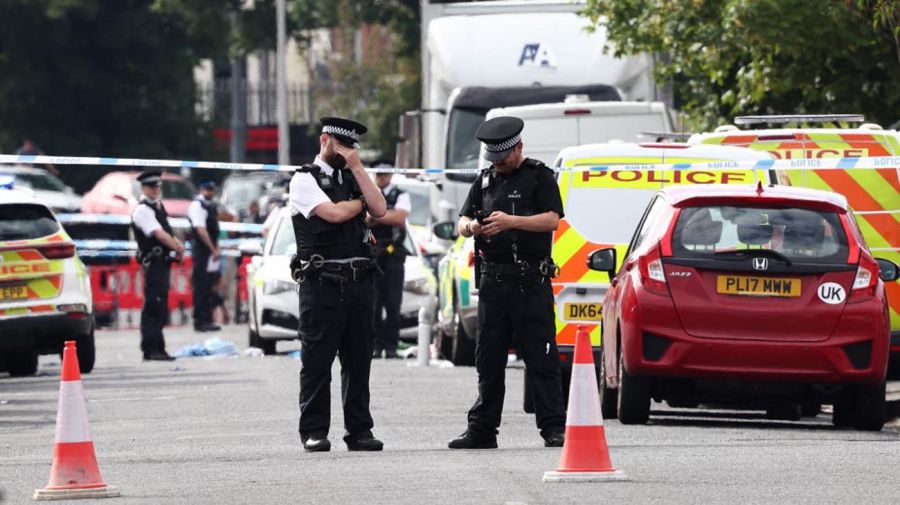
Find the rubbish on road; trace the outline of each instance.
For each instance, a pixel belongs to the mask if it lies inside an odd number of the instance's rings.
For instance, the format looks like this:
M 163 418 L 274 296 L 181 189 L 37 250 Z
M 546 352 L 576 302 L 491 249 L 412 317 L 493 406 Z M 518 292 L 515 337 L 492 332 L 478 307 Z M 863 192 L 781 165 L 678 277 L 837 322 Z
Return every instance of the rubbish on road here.
M 264 353 L 262 349 L 255 347 L 249 347 L 243 351 L 242 356 L 249 357 L 263 357 Z
M 543 482 L 594 482 L 627 480 L 627 475 L 612 466 L 606 441 L 599 399 L 599 393 L 589 333 L 586 326 L 578 324 L 577 329 L 565 434 L 565 441 L 557 471 L 544 472 Z
M 117 487 L 106 484 L 102 479 L 89 430 L 89 424 L 84 393 L 74 341 L 65 341 L 61 378 L 53 462 L 48 485 L 43 489 L 35 490 L 33 498 L 37 500 L 49 500 L 116 497 L 120 495 Z
M 207 339 L 201 344 L 191 344 L 183 347 L 174 354 L 177 357 L 191 357 L 202 356 L 225 355 L 234 355 L 238 353 L 236 346 L 233 342 L 223 340 L 218 337 L 212 337 Z

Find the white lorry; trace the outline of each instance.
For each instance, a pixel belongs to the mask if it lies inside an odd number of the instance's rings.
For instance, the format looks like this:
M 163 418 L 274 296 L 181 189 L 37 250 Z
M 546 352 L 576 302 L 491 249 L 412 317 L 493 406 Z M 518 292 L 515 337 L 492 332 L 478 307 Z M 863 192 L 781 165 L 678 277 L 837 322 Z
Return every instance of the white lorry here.
M 420 166 L 432 168 L 478 168 L 479 145 L 473 134 L 491 108 L 562 102 L 568 94 L 583 94 L 593 101 L 640 100 L 657 100 L 657 89 L 652 77 L 652 59 L 648 56 L 618 59 L 604 51 L 606 36 L 602 26 L 588 33 L 589 20 L 577 15 L 585 2 L 566 0 L 515 0 L 449 3 L 421 0 L 422 64 L 422 109 L 405 115 L 401 123 L 401 136 L 405 138 L 398 152 L 397 166 Z M 437 220 L 453 219 L 475 175 L 451 174 L 440 180 L 440 194 L 432 198 L 432 213 Z

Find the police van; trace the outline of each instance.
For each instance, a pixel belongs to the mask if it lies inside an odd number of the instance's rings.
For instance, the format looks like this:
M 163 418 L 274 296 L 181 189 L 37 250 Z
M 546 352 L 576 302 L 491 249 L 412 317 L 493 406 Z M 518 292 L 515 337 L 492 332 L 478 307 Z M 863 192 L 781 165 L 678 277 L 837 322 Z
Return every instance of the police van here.
M 611 280 L 607 273 L 590 270 L 587 265 L 589 255 L 596 250 L 614 247 L 619 259 L 625 258 L 635 230 L 652 196 L 661 188 L 676 185 L 709 184 L 769 184 L 772 174 L 766 169 L 745 169 L 732 167 L 734 161 L 773 159 L 769 154 L 744 148 L 676 143 L 605 143 L 567 147 L 560 152 L 553 165 L 559 171 L 558 178 L 565 214 L 553 236 L 553 259 L 560 268 L 559 274 L 552 282 L 556 305 L 556 337 L 562 367 L 564 393 L 568 394 L 577 326 L 584 325 L 590 333 L 596 367 L 600 365 L 602 304 Z M 698 169 L 688 167 L 670 171 L 648 170 L 640 165 L 706 163 L 721 163 L 721 167 L 716 166 Z M 616 170 L 587 170 L 593 166 L 634 165 L 634 169 Z M 525 409 L 530 412 L 530 387 L 526 373 Z
M 772 154 L 776 159 L 793 160 L 811 160 L 833 158 L 886 157 L 883 165 L 866 166 L 856 163 L 849 163 L 844 167 L 836 169 L 803 169 L 776 171 L 777 183 L 838 192 L 846 197 L 855 214 L 864 239 L 871 251 L 880 257 L 900 264 L 900 172 L 896 169 L 897 161 L 891 157 L 900 156 L 900 132 L 884 129 L 876 124 L 866 123 L 860 115 L 839 114 L 827 115 L 744 116 L 735 118 L 735 125 L 723 125 L 708 133 L 697 134 L 688 139 L 690 144 L 730 146 L 738 146 Z M 900 281 L 886 282 L 891 324 L 891 360 L 894 373 L 900 372 Z M 749 129 L 739 129 L 737 124 Z M 859 126 L 848 127 L 851 123 Z

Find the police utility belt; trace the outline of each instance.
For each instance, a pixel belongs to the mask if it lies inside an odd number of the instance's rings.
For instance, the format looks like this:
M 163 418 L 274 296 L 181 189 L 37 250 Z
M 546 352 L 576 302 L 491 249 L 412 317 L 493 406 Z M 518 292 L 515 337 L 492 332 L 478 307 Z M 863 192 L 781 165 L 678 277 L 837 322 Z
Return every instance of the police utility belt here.
M 303 283 L 311 277 L 317 277 L 321 280 L 327 280 L 341 284 L 349 282 L 357 282 L 375 277 L 379 277 L 383 274 L 375 259 L 365 258 L 355 258 L 330 260 L 314 253 L 309 260 L 303 260 L 295 255 L 292 259 L 290 264 L 293 278 L 297 283 Z
M 487 260 L 481 262 L 481 272 L 482 274 L 503 279 L 527 276 L 538 276 L 549 279 L 557 277 L 559 273 L 559 266 L 553 263 L 553 259 L 548 257 L 541 260 L 521 260 L 511 263 L 494 262 Z
M 170 264 L 177 261 L 177 253 L 173 249 L 166 252 L 162 246 L 156 245 L 149 251 L 145 253 L 138 251 L 137 258 L 138 262 L 145 267 L 149 267 L 154 261 L 164 261 Z

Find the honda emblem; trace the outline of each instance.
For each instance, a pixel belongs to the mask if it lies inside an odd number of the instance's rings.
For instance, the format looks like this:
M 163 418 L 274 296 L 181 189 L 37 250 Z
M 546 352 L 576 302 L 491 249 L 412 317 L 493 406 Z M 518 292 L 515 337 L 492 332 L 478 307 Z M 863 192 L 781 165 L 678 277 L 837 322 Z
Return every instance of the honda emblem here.
M 759 258 L 753 258 L 752 265 L 755 270 L 768 270 L 768 258 L 757 257 Z

